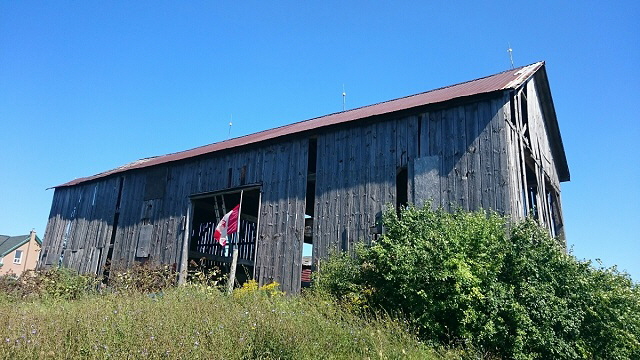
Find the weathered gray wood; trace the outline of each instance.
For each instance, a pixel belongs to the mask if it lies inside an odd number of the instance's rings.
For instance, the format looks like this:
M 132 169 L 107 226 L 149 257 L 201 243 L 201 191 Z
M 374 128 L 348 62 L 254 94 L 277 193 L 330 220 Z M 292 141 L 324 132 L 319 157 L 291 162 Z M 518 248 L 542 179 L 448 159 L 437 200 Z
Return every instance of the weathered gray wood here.
M 467 163 L 468 203 L 468 210 L 477 210 L 482 207 L 481 200 L 482 193 L 481 180 L 480 158 L 479 151 L 479 134 L 478 113 L 477 102 L 469 105 L 465 106 L 466 134 L 466 139 L 467 146 L 465 155 L 467 158 Z
M 183 225 L 185 230 L 182 235 L 182 245 L 181 247 L 182 251 L 180 254 L 180 266 L 178 269 L 178 284 L 180 285 L 184 284 L 187 280 L 187 272 L 189 257 L 189 236 L 191 220 L 191 214 L 193 210 L 193 206 L 190 201 L 188 209 L 187 207 L 186 215 L 184 219 L 185 224 Z
M 519 167 L 520 187 L 523 194 L 523 204 L 524 212 L 523 216 L 527 216 L 532 208 L 527 194 L 526 165 L 525 159 L 524 126 L 522 118 L 521 106 L 520 103 L 521 94 L 520 92 L 515 95 L 516 117 L 517 141 L 517 149 L 519 161 Z
M 419 128 L 420 116 L 416 115 L 408 117 L 407 126 L 407 136 L 408 140 L 407 147 L 407 161 L 406 165 L 408 173 L 408 181 L 407 185 L 408 191 L 408 203 L 414 203 L 414 198 L 413 189 L 414 187 L 412 174 L 409 174 L 409 164 L 416 158 L 420 156 L 419 152 L 419 148 L 420 136 L 418 129 Z
M 260 243 L 257 266 L 259 270 L 259 276 L 258 281 L 261 286 L 272 281 L 274 258 L 271 250 L 273 243 L 276 230 L 274 215 L 276 215 L 272 192 L 273 182 L 272 180 L 275 167 L 276 156 L 274 156 L 275 147 L 271 146 L 263 149 L 263 177 L 264 181 L 263 196 L 263 202 L 261 208 L 261 218 L 264 220 L 259 230 L 259 235 L 258 240 Z
M 360 242 L 369 243 L 369 233 L 368 229 L 369 225 L 367 218 L 366 184 L 368 180 L 369 173 L 363 169 L 361 164 L 366 163 L 369 153 L 367 138 L 365 134 L 366 128 L 357 128 L 353 135 L 358 138 L 354 148 L 354 158 L 352 166 L 354 195 L 354 199 L 355 209 L 354 214 L 355 224 L 354 245 Z
M 232 256 L 231 268 L 227 284 L 227 293 L 229 293 L 230 294 L 233 290 L 235 282 L 235 278 L 237 265 L 238 261 L 238 247 L 237 245 L 233 245 Z
M 505 195 L 507 183 L 506 178 L 506 164 L 502 160 L 507 158 L 503 148 L 505 141 L 502 137 L 504 133 L 503 131 L 505 124 L 502 108 L 502 99 L 493 99 L 490 103 L 490 107 L 492 115 L 492 119 L 490 124 L 491 132 L 492 164 L 492 170 L 494 185 L 495 202 L 493 205 L 493 209 L 500 213 L 504 213 L 506 206 L 505 201 L 507 198 Z
M 434 111 L 429 113 L 430 120 L 429 131 L 429 152 L 430 156 L 438 156 L 440 160 L 439 165 L 439 173 L 441 177 L 445 176 L 443 160 L 443 144 L 442 115 L 441 111 Z M 433 205 L 439 207 L 444 206 L 444 200 L 442 195 L 443 191 L 442 188 L 445 184 L 442 180 L 438 182 L 438 189 L 439 195 L 433 200 L 438 202 Z
M 92 249 L 91 260 L 91 265 L 90 269 L 87 271 L 89 273 L 98 274 L 100 261 L 102 252 L 102 248 L 94 248 Z
M 59 214 L 61 211 L 61 206 L 64 196 L 63 197 L 64 190 L 60 189 L 55 191 L 53 196 L 51 209 L 50 212 L 49 217 L 43 238 L 42 251 L 41 249 L 40 257 L 37 268 L 42 269 L 52 265 L 53 259 L 57 254 L 54 247 L 59 240 L 59 236 L 57 236 L 60 226 L 60 218 Z
M 419 139 L 418 125 L 419 121 L 419 115 L 412 115 L 407 118 L 407 154 L 407 164 L 408 161 L 420 156 L 418 146 L 420 140 Z
M 261 241 L 259 237 L 259 232 L 256 236 L 256 245 L 255 243 L 253 258 L 254 260 L 253 269 L 254 267 L 253 276 L 254 279 L 260 279 L 260 273 L 258 264 L 259 260 L 258 254 L 260 254 L 259 250 L 261 246 Z M 260 211 L 258 211 L 258 216 L 256 220 L 256 231 L 262 227 L 260 227 L 262 219 L 262 216 Z M 260 193 L 258 199 L 258 209 L 262 208 L 262 193 Z
M 231 264 L 233 260 L 233 255 L 227 257 L 195 251 L 188 251 L 188 257 L 198 259 L 205 259 L 214 261 L 219 262 L 223 262 Z M 250 260 L 242 259 L 238 257 L 236 265 L 243 265 L 249 267 L 253 266 L 255 264 Z
M 478 103 L 479 131 L 480 129 L 479 142 L 480 165 L 481 169 L 481 198 L 482 208 L 486 210 L 495 210 L 495 194 L 494 189 L 495 181 L 493 175 L 493 154 L 491 140 L 491 121 L 493 117 L 489 103 L 485 101 Z
M 407 165 L 408 147 L 408 118 L 397 119 L 395 123 L 396 125 L 396 150 L 396 161 L 397 167 L 402 167 Z
M 149 249 L 153 233 L 154 225 L 142 225 L 139 232 L 138 237 L 138 241 L 136 251 L 136 257 L 149 257 Z
M 416 206 L 423 206 L 431 202 L 433 208 L 439 207 L 441 194 L 440 190 L 440 186 L 442 179 L 440 174 L 441 162 L 440 156 L 426 156 L 424 157 L 414 159 L 412 166 L 414 177 L 413 181 L 414 185 L 413 191 L 415 195 Z
M 522 204 L 522 195 L 521 182 L 519 176 L 519 168 L 517 138 L 517 134 L 515 114 L 511 113 L 511 108 L 513 99 L 507 94 L 507 98 L 505 101 L 506 124 L 508 125 L 506 129 L 506 144 L 508 155 L 507 159 L 508 163 L 509 177 L 509 194 L 511 205 L 510 215 L 512 220 L 516 220 L 520 218 L 520 216 L 524 216 L 524 210 Z
M 283 137 L 269 142 L 206 155 L 166 165 L 166 182 L 163 196 L 151 199 L 146 192 L 151 168 L 121 173 L 124 180 L 117 230 L 113 228 L 119 177 L 106 178 L 77 186 L 56 189 L 43 245 L 43 263 L 52 266 L 64 254 L 64 263 L 86 272 L 101 272 L 105 264 L 112 232 L 115 237 L 112 261 L 114 269 L 125 268 L 146 256 L 153 262 L 178 265 L 183 272 L 186 240 L 188 249 L 190 218 L 183 230 L 191 195 L 198 193 L 216 192 L 229 188 L 228 170 L 232 168 L 231 187 L 251 182 L 261 184 L 256 246 L 252 249 L 242 248 L 241 258 L 255 261 L 254 276 L 262 284 L 277 280 L 285 291 L 299 291 L 308 161 L 308 137 L 317 137 L 317 151 L 313 232 L 313 263 L 329 255 L 330 249 L 341 249 L 352 252 L 357 241 L 371 242 L 376 219 L 385 206 L 396 204 L 397 172 L 407 165 L 409 201 L 420 205 L 433 198 L 433 205 L 452 209 L 459 206 L 472 210 L 480 208 L 497 210 L 507 213 L 524 212 L 524 168 L 526 147 L 534 151 L 545 224 L 559 223 L 560 204 L 551 204 L 546 194 L 553 190 L 559 192 L 559 184 L 544 119 L 535 89 L 530 84 L 525 90 L 528 97 L 531 143 L 527 145 L 522 138 L 523 127 L 517 111 L 511 113 L 509 93 L 497 94 L 494 98 L 470 99 L 465 103 L 439 104 L 392 116 L 374 117 L 346 126 L 327 127 L 298 136 Z
M 441 118 L 443 130 L 443 160 L 444 172 L 442 173 L 445 186 L 441 187 L 444 209 L 451 210 L 455 209 L 456 203 L 456 195 L 458 184 L 455 166 L 456 145 L 455 120 L 455 109 L 449 108 L 442 111 L 442 118 Z
M 456 205 L 464 210 L 469 210 L 469 192 L 468 177 L 469 173 L 468 166 L 467 140 L 465 110 L 464 106 L 458 106 L 455 110 L 455 134 L 457 141 L 455 147 L 454 157 L 455 165 L 454 163 L 456 186 Z
M 275 169 L 274 179 L 277 179 L 277 189 L 275 202 L 277 203 L 277 231 L 274 237 L 275 245 L 272 252 L 272 257 L 275 261 L 274 273 L 272 274 L 273 280 L 283 285 L 286 289 L 288 284 L 283 283 L 286 275 L 287 260 L 284 255 L 291 256 L 286 250 L 290 245 L 289 240 L 287 237 L 289 211 L 288 208 L 290 201 L 287 195 L 287 185 L 285 174 L 296 169 L 291 169 L 291 143 L 278 147 L 278 165 Z
M 384 204 L 395 204 L 396 200 L 396 177 L 399 166 L 399 164 L 395 161 L 393 156 L 385 156 L 385 173 L 387 176 L 387 180 L 385 186 L 385 197 Z M 391 121 L 380 123 L 388 126 L 385 135 L 385 148 L 392 152 L 396 152 L 396 143 L 398 139 L 397 132 L 397 120 L 395 121 Z
M 432 130 L 430 115 L 427 111 L 419 116 L 419 120 L 420 134 L 418 141 L 419 141 L 419 151 L 416 157 L 428 156 L 431 155 L 431 138 L 430 133 Z

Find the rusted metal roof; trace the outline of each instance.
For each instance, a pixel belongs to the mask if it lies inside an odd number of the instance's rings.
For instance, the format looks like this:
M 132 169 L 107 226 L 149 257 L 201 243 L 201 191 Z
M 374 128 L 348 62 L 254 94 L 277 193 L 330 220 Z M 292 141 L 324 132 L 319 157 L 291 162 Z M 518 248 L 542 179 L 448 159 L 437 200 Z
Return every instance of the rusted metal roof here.
M 70 186 L 133 169 L 138 169 L 181 160 L 232 148 L 238 147 L 293 134 L 379 115 L 386 114 L 415 107 L 439 103 L 458 98 L 509 89 L 515 89 L 526 81 L 539 69 L 544 66 L 544 62 L 538 62 L 533 64 L 513 69 L 493 75 L 409 96 L 307 120 L 280 127 L 275 128 L 228 140 L 211 144 L 180 152 L 138 160 L 111 170 L 87 177 L 79 178 L 55 187 Z

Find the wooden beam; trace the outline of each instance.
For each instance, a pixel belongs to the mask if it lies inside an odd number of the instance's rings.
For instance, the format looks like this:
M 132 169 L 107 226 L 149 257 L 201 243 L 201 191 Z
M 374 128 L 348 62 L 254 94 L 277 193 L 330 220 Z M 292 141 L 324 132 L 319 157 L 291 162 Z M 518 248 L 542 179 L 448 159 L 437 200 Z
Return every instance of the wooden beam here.
M 182 247 L 180 258 L 180 266 L 178 280 L 179 285 L 186 283 L 187 273 L 187 268 L 188 258 L 190 255 L 189 249 L 190 231 L 191 226 L 190 221 L 192 209 L 192 204 L 190 200 L 188 207 L 185 220 L 186 224 L 184 228 Z
M 228 256 L 228 257 L 204 253 L 196 251 L 188 251 L 189 258 L 194 258 L 199 259 L 204 258 L 208 260 L 220 262 L 231 263 L 232 261 L 232 256 Z M 243 259 L 238 259 L 237 264 L 241 265 L 250 266 L 254 266 L 254 262 L 249 260 Z

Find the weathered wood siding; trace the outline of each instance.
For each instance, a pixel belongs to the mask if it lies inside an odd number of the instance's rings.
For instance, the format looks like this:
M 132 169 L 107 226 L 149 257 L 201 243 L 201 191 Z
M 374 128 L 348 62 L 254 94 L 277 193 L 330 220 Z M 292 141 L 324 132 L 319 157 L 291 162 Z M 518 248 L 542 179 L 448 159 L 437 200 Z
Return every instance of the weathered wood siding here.
M 448 210 L 459 208 L 467 210 L 488 209 L 522 218 L 527 207 L 523 192 L 524 147 L 531 147 L 542 185 L 545 179 L 559 191 L 559 184 L 541 110 L 536 99 L 536 89 L 531 80 L 526 88 L 513 95 L 509 92 L 499 92 L 454 103 L 440 104 L 380 117 L 366 119 L 257 144 L 145 169 L 123 172 L 118 175 L 78 185 L 56 188 L 43 248 L 42 266 L 57 265 L 62 254 L 62 264 L 86 273 L 102 273 L 114 229 L 112 269 L 125 269 L 142 260 L 179 266 L 182 259 L 182 244 L 190 225 L 187 221 L 191 195 L 222 190 L 250 184 L 260 184 L 262 193 L 254 274 L 261 284 L 278 281 L 286 292 L 296 292 L 300 290 L 301 260 L 305 223 L 305 200 L 314 202 L 313 241 L 313 264 L 326 257 L 332 248 L 352 251 L 358 241 L 371 242 L 373 235 L 371 229 L 387 205 L 396 205 L 397 189 L 405 187 L 409 202 L 420 205 L 431 202 Z M 310 138 L 316 138 L 315 199 L 306 199 L 307 172 Z M 522 139 L 523 120 L 517 104 L 526 93 L 528 101 L 529 130 L 532 140 L 527 146 Z M 407 184 L 396 184 L 397 174 L 406 170 Z M 546 222 L 554 215 L 544 209 Z
M 141 232 L 153 226 L 148 246 L 148 261 L 179 266 L 190 198 L 193 194 L 217 191 L 252 183 L 261 183 L 263 190 L 256 271 L 261 282 L 279 281 L 285 291 L 296 291 L 299 287 L 302 246 L 308 143 L 306 139 L 290 140 L 276 144 L 224 154 L 217 154 L 167 166 L 162 198 L 145 200 L 145 190 L 151 169 L 124 173 L 120 176 L 75 186 L 56 188 L 46 235 L 43 266 L 57 265 L 60 255 L 64 254 L 62 264 L 85 273 L 102 273 L 112 231 L 120 178 L 123 182 L 119 211 L 119 219 L 115 236 L 111 269 L 124 269 L 143 259 L 135 258 Z M 229 183 L 229 168 L 232 175 Z
M 550 144 L 549 134 L 539 98 L 538 90 L 533 77 L 510 97 L 511 105 L 507 110 L 507 136 L 506 141 L 508 166 L 511 170 L 509 174 L 509 191 L 512 210 L 510 214 L 515 219 L 527 216 L 535 205 L 524 195 L 527 191 L 527 179 L 525 173 L 527 167 L 532 168 L 538 185 L 536 204 L 539 222 L 551 230 L 554 222 L 558 225 L 556 236 L 563 238 L 562 221 L 562 215 L 560 199 L 560 183 L 556 164 Z M 558 195 L 551 205 L 547 197 L 549 193 Z
M 78 186 L 56 189 L 53 199 L 52 206 L 45 236 L 47 240 L 43 245 L 40 264 L 46 266 L 55 266 L 60 264 L 72 267 L 84 273 L 94 273 L 105 264 L 101 253 L 105 253 L 113 228 L 113 221 L 117 196 L 118 178 L 111 178 L 100 182 L 84 184 Z
M 256 272 L 260 285 L 275 281 L 281 284 L 283 291 L 299 292 L 300 284 L 305 204 L 307 167 L 308 139 L 302 139 L 273 145 L 266 148 L 263 155 L 262 172 L 262 199 L 258 240 L 258 258 L 256 262 Z
M 509 104 L 507 98 L 501 94 L 497 97 L 454 106 L 435 108 L 402 117 L 324 132 L 318 136 L 318 152 L 314 231 L 314 260 L 322 259 L 333 249 L 351 251 L 358 241 L 370 242 L 373 236 L 370 230 L 387 204 L 395 205 L 397 187 L 396 174 L 406 166 L 409 174 L 408 189 L 409 202 L 421 205 L 431 201 L 434 207 L 441 206 L 448 210 L 459 208 L 467 210 L 486 209 L 507 213 L 511 210 L 507 160 L 505 109 Z
M 401 157 L 406 160 L 407 149 L 397 149 L 407 141 L 397 141 L 398 122 L 406 127 L 409 120 L 415 123 L 416 117 L 410 119 L 392 120 L 328 132 L 318 136 L 314 232 L 314 251 L 316 259 L 326 257 L 330 248 L 350 251 L 355 243 L 369 238 L 369 228 L 375 224 L 376 215 L 384 209 L 385 204 L 393 204 L 395 200 L 395 183 L 397 167 L 402 161 Z

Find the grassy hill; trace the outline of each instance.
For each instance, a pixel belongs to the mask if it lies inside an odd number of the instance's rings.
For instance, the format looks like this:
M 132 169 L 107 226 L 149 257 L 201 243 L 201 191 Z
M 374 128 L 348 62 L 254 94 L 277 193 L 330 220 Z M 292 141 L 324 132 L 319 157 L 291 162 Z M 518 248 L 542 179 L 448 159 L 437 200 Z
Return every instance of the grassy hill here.
M 191 285 L 149 294 L 131 293 L 75 296 L 79 299 L 68 300 L 64 296 L 40 297 L 30 300 L 17 300 L 6 295 L 0 297 L 0 352 L 3 358 L 20 359 L 130 358 L 173 359 L 181 358 L 198 359 L 429 359 L 443 357 L 419 342 L 405 324 L 385 318 L 366 320 L 342 310 L 332 302 L 317 295 L 294 297 L 284 296 L 273 289 L 243 288 L 229 296 L 212 287 L 200 285 Z

